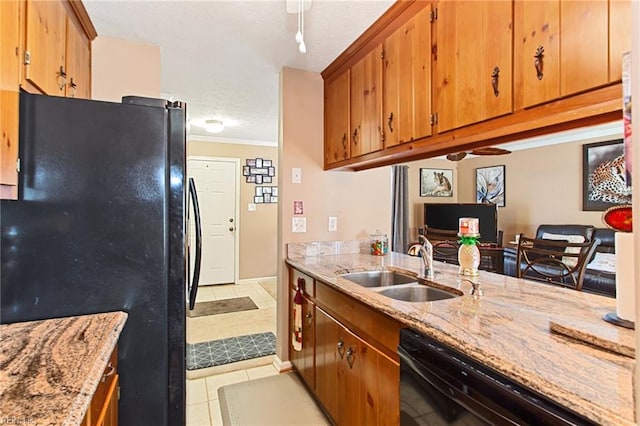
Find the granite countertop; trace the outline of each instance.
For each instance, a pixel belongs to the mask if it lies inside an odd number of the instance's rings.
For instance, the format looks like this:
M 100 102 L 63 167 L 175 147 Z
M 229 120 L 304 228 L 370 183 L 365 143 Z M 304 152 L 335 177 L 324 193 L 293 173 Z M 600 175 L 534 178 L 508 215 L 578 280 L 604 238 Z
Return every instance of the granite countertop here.
M 127 316 L 124 312 L 104 313 L 0 325 L 0 424 L 45 425 L 80 425 L 125 323 Z
M 605 313 L 617 311 L 614 299 L 483 271 L 474 279 L 481 284 L 483 295 L 479 297 L 470 295 L 471 283 L 460 278 L 457 266 L 436 262 L 434 283 L 463 293 L 463 296 L 435 302 L 414 303 L 391 299 L 339 277 L 346 272 L 387 269 L 419 274 L 422 259 L 397 253 L 378 256 L 358 253 L 356 248 L 333 241 L 329 243 L 289 244 L 287 264 L 381 311 L 409 326 L 465 353 L 500 372 L 600 424 L 619 425 L 634 424 L 633 377 L 635 359 L 598 348 L 550 331 L 550 322 L 569 323 L 579 322 L 583 330 L 607 328 L 608 338 L 627 342 L 633 332 L 607 323 L 601 319 Z

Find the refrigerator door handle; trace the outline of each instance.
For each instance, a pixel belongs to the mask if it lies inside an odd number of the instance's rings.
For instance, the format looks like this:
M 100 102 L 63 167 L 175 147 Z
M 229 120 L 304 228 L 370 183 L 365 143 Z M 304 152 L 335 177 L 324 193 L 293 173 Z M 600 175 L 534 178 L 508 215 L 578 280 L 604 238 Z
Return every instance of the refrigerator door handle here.
M 193 276 L 189 293 L 189 311 L 194 309 L 197 293 L 201 268 L 202 239 L 201 220 L 195 182 L 193 178 L 189 178 L 189 188 L 190 198 L 193 204 L 196 234 L 196 247 L 194 267 Z

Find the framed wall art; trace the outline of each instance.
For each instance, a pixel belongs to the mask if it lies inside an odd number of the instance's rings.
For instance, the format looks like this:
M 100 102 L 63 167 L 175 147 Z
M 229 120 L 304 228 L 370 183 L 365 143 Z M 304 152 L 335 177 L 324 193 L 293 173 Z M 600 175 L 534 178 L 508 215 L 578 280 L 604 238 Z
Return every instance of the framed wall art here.
M 263 184 L 264 183 L 272 183 L 275 176 L 275 167 L 271 160 L 260 158 L 246 158 L 246 165 L 242 169 L 242 173 L 245 178 L 247 183 Z
M 449 169 L 443 169 L 421 168 L 420 171 L 420 197 L 453 197 L 453 170 Z
M 257 186 L 255 189 L 254 203 L 258 204 L 277 203 L 278 199 L 278 188 L 275 186 Z
M 627 185 L 623 139 L 614 140 L 583 145 L 583 211 L 603 211 L 610 207 L 623 204 L 630 204 L 632 200 L 631 187 Z
M 476 169 L 476 199 L 477 203 L 495 204 L 499 207 L 503 207 L 506 205 L 505 180 L 505 165 L 499 165 L 497 166 L 485 167 Z

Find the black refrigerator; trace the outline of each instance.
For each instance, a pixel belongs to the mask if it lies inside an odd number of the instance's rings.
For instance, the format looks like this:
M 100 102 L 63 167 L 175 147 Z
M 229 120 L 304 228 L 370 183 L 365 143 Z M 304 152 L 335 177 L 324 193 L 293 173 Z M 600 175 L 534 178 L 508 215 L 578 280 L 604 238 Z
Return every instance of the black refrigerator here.
M 186 112 L 183 103 L 126 96 L 121 103 L 22 94 L 20 98 L 20 156 L 19 199 L 0 201 L 1 248 L 0 293 L 0 323 L 9 323 L 121 310 L 129 314 L 118 344 L 120 384 L 119 420 L 121 425 L 182 425 L 185 421 L 185 322 L 189 272 L 187 231 Z

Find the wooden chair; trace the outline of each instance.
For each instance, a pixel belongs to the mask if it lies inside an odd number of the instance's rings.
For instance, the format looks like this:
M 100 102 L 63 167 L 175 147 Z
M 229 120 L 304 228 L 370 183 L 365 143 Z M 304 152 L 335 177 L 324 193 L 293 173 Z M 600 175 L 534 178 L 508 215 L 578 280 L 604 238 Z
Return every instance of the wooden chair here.
M 521 234 L 517 248 L 516 262 L 517 268 L 517 277 L 540 281 L 581 291 L 582 289 L 584 275 L 588 261 L 593 255 L 600 240 L 593 239 L 580 243 L 573 243 L 563 240 L 556 240 L 529 238 Z
M 453 230 L 447 230 L 425 227 L 424 230 L 424 235 L 431 243 L 433 247 L 433 259 L 447 263 L 458 264 L 458 251 L 459 247 L 457 231 Z

